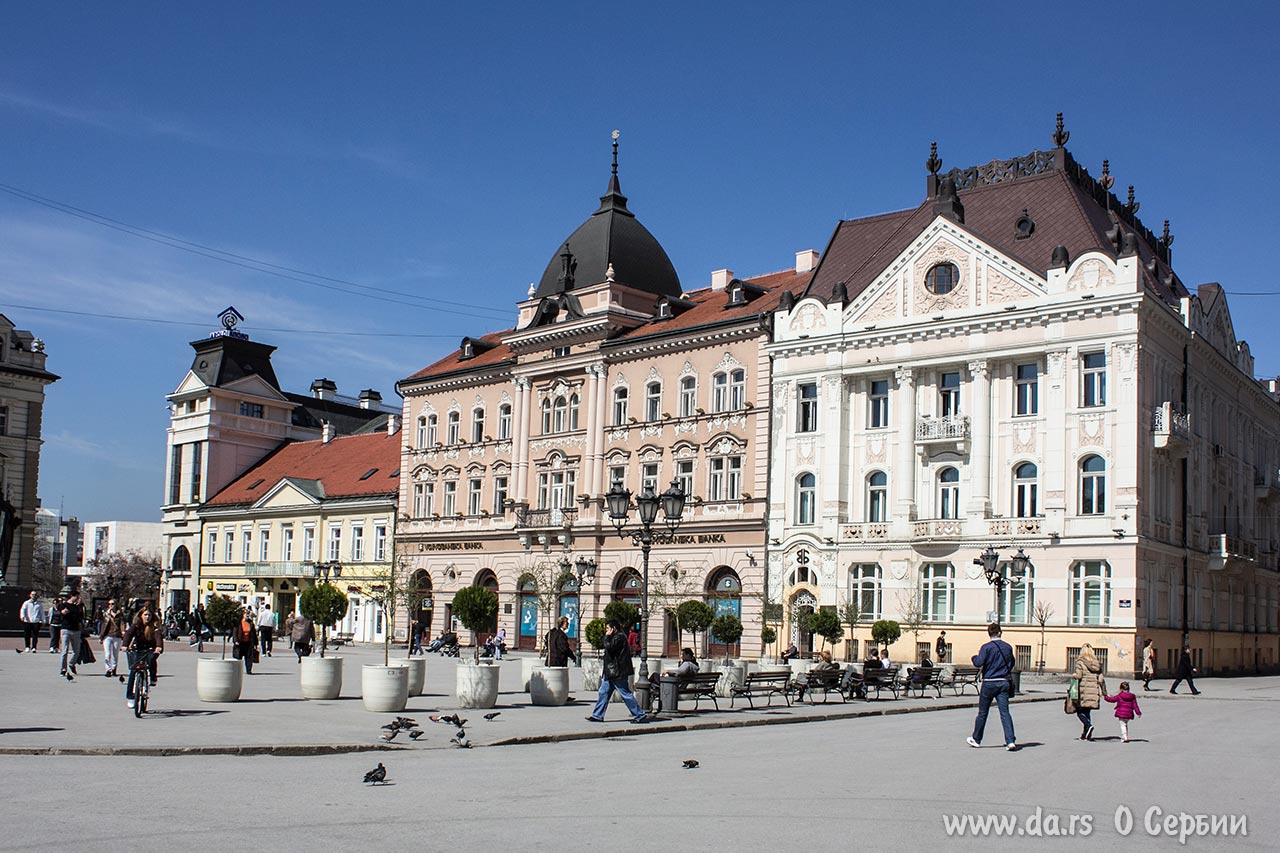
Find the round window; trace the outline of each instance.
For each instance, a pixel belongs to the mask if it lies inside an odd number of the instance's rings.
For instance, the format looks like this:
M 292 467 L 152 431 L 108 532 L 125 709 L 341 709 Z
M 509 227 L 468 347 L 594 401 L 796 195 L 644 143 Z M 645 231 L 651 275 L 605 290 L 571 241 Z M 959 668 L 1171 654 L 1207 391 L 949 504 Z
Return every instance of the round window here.
M 955 264 L 948 262 L 944 262 L 935 265 L 929 270 L 926 276 L 926 286 L 928 291 L 936 295 L 943 295 L 952 291 L 959 284 L 959 270 Z

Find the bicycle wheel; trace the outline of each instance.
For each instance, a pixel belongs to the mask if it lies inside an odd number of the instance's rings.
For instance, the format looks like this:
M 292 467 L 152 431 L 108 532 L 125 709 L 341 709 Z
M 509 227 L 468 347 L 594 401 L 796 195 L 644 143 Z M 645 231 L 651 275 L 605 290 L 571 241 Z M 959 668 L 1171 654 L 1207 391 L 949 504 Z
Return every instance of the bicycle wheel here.
M 148 694 L 147 673 L 144 671 L 140 673 L 135 686 L 135 692 L 134 711 L 135 717 L 140 718 L 145 714 Z

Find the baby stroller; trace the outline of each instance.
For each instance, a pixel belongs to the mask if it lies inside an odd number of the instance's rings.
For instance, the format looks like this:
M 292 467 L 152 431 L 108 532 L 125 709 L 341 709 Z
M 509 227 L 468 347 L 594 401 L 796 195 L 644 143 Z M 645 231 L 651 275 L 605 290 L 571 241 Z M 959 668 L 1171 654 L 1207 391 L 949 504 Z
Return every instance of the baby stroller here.
M 460 654 L 460 648 L 456 640 L 444 643 L 436 650 L 443 656 L 457 658 Z

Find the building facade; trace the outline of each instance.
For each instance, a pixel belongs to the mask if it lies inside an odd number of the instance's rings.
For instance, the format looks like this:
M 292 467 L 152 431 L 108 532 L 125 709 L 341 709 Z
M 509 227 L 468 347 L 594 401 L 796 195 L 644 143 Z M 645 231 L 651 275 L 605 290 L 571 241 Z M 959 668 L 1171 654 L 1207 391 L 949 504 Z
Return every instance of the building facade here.
M 1070 668 L 1082 643 L 1093 643 L 1113 674 L 1133 673 L 1142 639 L 1153 638 L 1163 667 L 1171 667 L 1184 636 L 1204 669 L 1255 671 L 1280 662 L 1276 619 L 1279 407 L 1272 388 L 1254 381 L 1248 346 L 1234 338 L 1222 288 L 1207 284 L 1190 293 L 1171 267 L 1171 234 L 1154 235 L 1137 217 L 1138 202 L 1113 196 L 1108 166 L 1095 179 L 1071 157 L 1060 124 L 1051 150 L 943 174 L 935 152 L 929 157 L 925 200 L 917 208 L 839 224 L 803 295 L 776 314 L 772 382 L 773 467 L 769 494 L 770 578 L 792 639 L 811 644 L 797 616 L 813 608 L 857 606 L 862 618 L 853 637 L 865 652 L 873 620 L 896 619 L 904 628 L 891 656 L 914 661 L 945 630 L 955 661 L 975 654 L 996 611 L 1023 667 Z M 1029 559 L 1028 573 L 997 596 L 974 560 L 990 545 L 1005 568 L 1019 551 Z
M 450 603 L 458 588 L 486 585 L 499 595 L 499 612 L 489 631 L 505 628 L 514 646 L 535 648 L 557 614 L 569 616 L 572 637 L 614 599 L 641 602 L 642 568 L 640 549 L 617 535 L 602 502 L 612 484 L 660 493 L 677 479 L 690 497 L 674 542 L 655 546 L 650 565 L 650 654 L 670 654 L 693 639 L 680 635 L 668 610 L 691 598 L 739 616 L 747 629 L 733 650 L 710 637 L 711 652 L 758 655 L 764 572 L 765 491 L 767 486 L 769 366 L 764 354 L 773 310 L 784 292 L 798 291 L 817 255 L 800 253 L 796 269 L 743 281 L 725 269 L 713 274 L 711 286 L 685 293 L 665 251 L 629 210 L 618 183 L 615 146 L 614 172 L 599 208 L 557 249 L 538 284 L 530 287 L 513 328 L 463 340 L 457 351 L 399 382 L 406 428 L 398 540 L 433 599 L 421 617 L 434 635 L 452 623 Z M 595 578 L 581 583 L 564 569 L 581 558 L 596 562 Z

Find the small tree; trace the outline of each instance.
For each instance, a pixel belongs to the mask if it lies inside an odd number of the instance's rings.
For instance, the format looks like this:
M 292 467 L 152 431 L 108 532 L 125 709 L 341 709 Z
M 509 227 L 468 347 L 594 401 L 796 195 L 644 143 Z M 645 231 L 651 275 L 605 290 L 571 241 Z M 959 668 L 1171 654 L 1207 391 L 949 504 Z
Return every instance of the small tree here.
M 741 620 L 733 613 L 723 613 L 712 620 L 710 628 L 713 635 L 720 641 L 728 646 L 736 644 L 740 639 L 744 631 Z M 726 650 L 726 664 L 729 660 L 729 656 Z
M 161 572 L 161 564 L 158 557 L 132 550 L 125 553 L 111 553 L 99 558 L 90 559 L 87 563 L 87 579 L 90 589 L 99 596 L 117 598 L 123 606 L 126 601 L 145 597 L 148 592 L 157 588 Z
M 680 603 L 696 596 L 701 586 L 689 570 L 681 571 L 676 563 L 671 563 L 650 582 L 650 594 L 651 612 L 661 611 L 675 624 L 677 636 L 681 638 L 684 628 L 680 621 L 679 608 Z
M 811 614 L 808 620 L 808 630 L 820 636 L 834 649 L 834 643 L 843 638 L 843 626 L 840 618 L 835 610 L 823 607 Z
M 901 636 L 901 629 L 898 622 L 891 620 L 879 620 L 872 625 L 871 634 L 873 641 L 886 648 L 894 644 Z
M 498 605 L 497 595 L 487 588 L 475 586 L 461 588 L 455 595 L 452 605 L 453 612 L 467 629 L 474 634 L 485 628 L 497 613 Z M 474 662 L 479 663 L 479 641 L 474 642 Z
M 550 629 L 555 623 L 555 609 L 559 602 L 562 589 L 567 582 L 575 578 L 567 563 L 543 560 L 526 571 L 519 584 L 522 589 L 527 581 L 532 580 L 535 588 L 539 624 L 543 629 L 537 632 L 536 647 L 539 652 L 545 654 L 545 641 Z
M 583 630 L 583 634 L 586 640 L 593 648 L 598 650 L 602 648 L 604 643 L 606 631 L 606 620 L 603 618 L 595 618 L 588 623 Z
M 762 606 L 761 615 L 762 629 L 761 633 L 762 641 L 766 647 L 770 644 L 776 642 L 783 625 L 784 609 L 780 602 L 772 601 L 765 601 Z M 766 632 L 770 639 L 765 640 Z
M 897 601 L 902 619 L 901 623 L 902 627 L 913 634 L 915 642 L 912 653 L 912 659 L 915 660 L 916 654 L 915 650 L 918 646 L 920 633 L 926 623 L 926 614 L 918 584 L 914 584 L 915 589 L 900 590 L 897 596 Z
M 383 613 L 385 622 L 384 639 L 384 666 L 389 665 L 389 652 L 394 632 L 396 614 L 401 604 L 407 604 L 408 589 L 402 580 L 402 570 L 408 569 L 405 565 L 394 562 L 388 566 L 376 568 L 367 573 L 371 583 L 363 588 L 365 598 L 375 604 Z
M 856 629 L 863 616 L 857 595 L 846 599 L 839 609 L 838 614 L 841 622 L 849 627 L 851 641 L 856 639 Z M 846 660 L 852 660 L 852 641 L 846 647 Z
M 226 638 L 240 620 L 243 607 L 239 602 L 224 595 L 216 595 L 207 603 L 205 611 L 205 621 L 213 631 L 222 636 L 222 660 L 226 655 Z
M 767 625 L 765 625 L 761 630 L 760 638 L 761 637 L 762 646 L 767 649 L 767 647 L 775 642 L 777 638 L 777 634 L 774 628 Z
M 348 608 L 347 595 L 331 583 L 323 582 L 303 591 L 299 599 L 299 610 L 303 616 L 321 626 L 321 643 L 320 656 L 323 658 L 327 649 L 327 636 L 329 629 L 335 626 L 346 615 Z
M 1033 617 L 1040 627 L 1040 651 L 1038 665 L 1039 674 L 1043 674 L 1045 669 L 1046 629 L 1047 622 L 1051 619 L 1054 613 L 1053 605 L 1049 602 L 1044 600 L 1037 600 L 1033 610 Z
M 696 634 L 700 631 L 705 633 L 715 617 L 713 609 L 704 602 L 696 599 L 690 599 L 680 604 L 677 609 L 677 617 L 681 626 L 694 635 L 694 642 L 696 646 Z
M 640 620 L 640 611 L 635 605 L 624 601 L 612 601 L 604 608 L 604 617 L 606 621 L 615 620 L 621 625 L 624 632 L 629 632 Z

